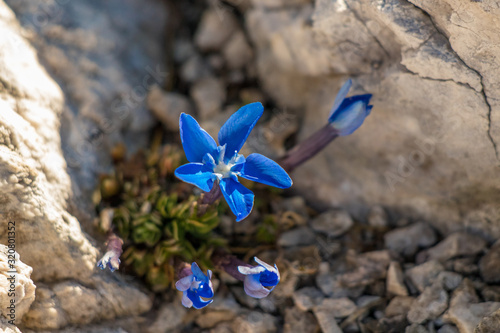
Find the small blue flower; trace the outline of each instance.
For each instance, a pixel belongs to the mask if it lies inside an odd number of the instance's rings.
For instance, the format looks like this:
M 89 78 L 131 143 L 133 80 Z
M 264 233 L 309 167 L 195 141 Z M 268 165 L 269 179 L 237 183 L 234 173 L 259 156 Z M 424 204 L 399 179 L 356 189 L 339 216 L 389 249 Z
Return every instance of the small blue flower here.
M 254 267 L 238 266 L 238 270 L 241 274 L 246 275 L 244 282 L 244 289 L 247 295 L 257 298 L 263 298 L 269 295 L 269 294 L 280 281 L 280 277 L 278 269 L 276 265 L 273 267 L 262 261 L 256 257 L 253 259 L 260 265 Z
M 193 307 L 197 309 L 201 309 L 214 301 L 213 300 L 205 301 L 202 298 L 212 298 L 214 295 L 213 287 L 211 281 L 212 273 L 209 269 L 206 276 L 201 270 L 197 264 L 194 261 L 191 265 L 192 274 L 180 279 L 176 283 L 176 288 L 183 292 L 182 305 L 188 308 Z
M 328 119 L 329 123 L 337 130 L 339 136 L 344 136 L 352 133 L 361 126 L 364 120 L 370 113 L 373 106 L 369 105 L 372 95 L 370 94 L 358 95 L 345 98 L 352 85 L 352 81 L 349 79 L 343 86 L 338 93 Z
M 271 159 L 259 154 L 250 154 L 246 159 L 239 152 L 256 123 L 263 113 L 263 107 L 261 103 L 251 103 L 241 108 L 229 118 L 221 128 L 218 134 L 219 146 L 215 141 L 206 131 L 202 129 L 194 118 L 184 113 L 180 115 L 180 135 L 184 150 L 189 163 L 176 169 L 175 174 L 179 179 L 194 185 L 207 192 L 211 190 L 215 181 L 218 181 L 222 193 L 232 211 L 236 216 L 236 221 L 240 221 L 249 215 L 253 207 L 254 199 L 254 194 L 238 181 L 238 176 L 251 180 L 280 188 L 289 188 L 292 184 L 292 180 L 283 168 Z
M 113 272 L 118 269 L 121 262 L 119 258 L 120 254 L 117 254 L 116 251 L 109 251 L 105 253 L 105 254 L 97 264 L 97 268 L 98 267 L 102 270 L 106 268 L 107 267 Z

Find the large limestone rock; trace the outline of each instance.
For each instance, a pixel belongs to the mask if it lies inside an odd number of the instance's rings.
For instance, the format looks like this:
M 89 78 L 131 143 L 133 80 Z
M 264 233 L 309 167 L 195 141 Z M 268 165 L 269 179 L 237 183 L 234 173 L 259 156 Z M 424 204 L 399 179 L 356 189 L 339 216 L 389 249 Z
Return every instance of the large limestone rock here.
M 0 244 L 8 244 L 6 229 L 10 220 L 16 223 L 15 239 L 16 249 L 25 263 L 33 268 L 31 277 L 38 287 L 33 304 L 19 307 L 25 313 L 21 326 L 38 330 L 57 329 L 70 325 L 83 325 L 124 316 L 134 318 L 152 307 L 150 296 L 116 274 L 98 271 L 96 265 L 99 253 L 96 243 L 88 234 L 92 229 L 82 230 L 82 225 L 76 217 L 92 216 L 82 209 L 89 198 L 88 192 L 94 188 L 97 173 L 109 167 L 109 160 L 101 158 L 116 141 L 125 141 L 136 132 L 135 141 L 139 144 L 152 123 L 144 106 L 146 91 L 155 80 L 163 80 L 162 73 L 157 66 L 160 56 L 157 48 L 148 46 L 159 45 L 156 38 L 161 30 L 162 7 L 145 6 L 157 14 L 136 10 L 144 5 L 144 1 L 75 2 L 49 1 L 42 4 L 28 1 L 10 1 L 18 17 L 4 2 L 0 2 Z M 8 332 L 17 330 L 2 323 L 0 328 Z M 129 41 L 134 38 L 141 40 L 129 49 Z M 158 18 L 149 25 L 139 23 L 152 18 Z M 48 73 L 41 62 L 49 68 L 56 81 Z
M 361 129 L 351 136 L 339 139 L 311 162 L 294 172 L 294 185 L 309 195 L 312 200 L 323 206 L 347 206 L 358 218 L 365 214 L 366 203 L 381 203 L 433 221 L 436 227 L 447 233 L 457 229 L 468 228 L 492 240 L 500 237 L 500 212 L 496 206 L 500 195 L 499 159 L 497 145 L 500 140 L 500 61 L 498 57 L 500 32 L 499 9 L 494 1 L 466 2 L 457 0 L 435 1 L 318 0 L 293 7 L 263 1 L 245 12 L 246 24 L 256 49 L 258 74 L 268 93 L 276 99 L 283 109 L 299 114 L 303 119 L 300 139 L 304 138 L 324 125 L 338 89 L 349 76 L 354 78 L 353 93 L 374 93 L 374 110 Z

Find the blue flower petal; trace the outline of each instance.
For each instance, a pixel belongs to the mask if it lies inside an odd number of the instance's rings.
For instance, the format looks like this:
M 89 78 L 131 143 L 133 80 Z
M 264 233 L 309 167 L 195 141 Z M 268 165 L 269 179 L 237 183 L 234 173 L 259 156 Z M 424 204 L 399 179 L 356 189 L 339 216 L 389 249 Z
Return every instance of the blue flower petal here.
M 197 292 L 191 290 L 187 290 L 189 291 L 186 291 L 188 299 L 192 301 L 193 305 L 194 308 L 199 309 L 203 308 L 213 302 L 213 300 L 205 301 L 202 299 L 200 297 Z
M 254 194 L 249 190 L 242 185 L 236 180 L 232 178 L 223 178 L 220 182 L 221 191 L 229 206 L 232 211 L 236 216 L 236 221 L 238 222 L 247 217 L 250 213 L 253 207 L 254 198 Z
M 193 275 L 189 275 L 177 281 L 175 285 L 177 290 L 181 291 L 185 291 L 189 289 L 193 280 Z
M 280 188 L 287 188 L 291 186 L 293 182 L 284 169 L 278 164 L 272 160 L 260 154 L 255 153 L 248 156 L 241 172 L 240 176 L 247 179 Z
M 202 129 L 194 118 L 188 114 L 182 113 L 179 121 L 181 141 L 187 158 L 189 162 L 202 162 L 204 156 L 207 152 L 213 156 L 217 151 L 217 145 L 215 141 L 206 131 Z
M 244 290 L 246 294 L 252 297 L 260 299 L 261 298 L 267 297 L 271 291 L 263 286 L 260 282 L 259 279 L 259 275 L 248 275 L 245 277 L 244 284 Z
M 338 130 L 339 136 L 343 136 L 348 135 L 352 133 L 361 126 L 365 119 L 368 114 L 367 110 L 367 106 L 365 102 L 360 100 L 351 104 L 347 107 L 343 109 L 341 109 L 336 113 L 331 121 L 331 125 Z
M 258 120 L 262 116 L 264 109 L 262 104 L 258 102 L 243 106 L 227 120 L 218 133 L 218 137 L 219 145 L 222 146 L 227 145 L 226 148 L 225 160 L 226 162 L 237 153 L 238 153 L 244 144 L 248 136 Z
M 206 283 L 208 282 L 208 278 L 202 271 L 199 267 L 196 262 L 193 262 L 191 265 L 191 270 L 193 274 L 196 278 L 198 280 Z
M 335 99 L 334 104 L 330 112 L 329 117 L 330 118 L 340 106 L 344 100 L 348 93 L 352 85 L 352 80 L 348 79 L 341 88 L 338 93 Z
M 263 286 L 268 287 L 272 287 L 276 286 L 279 282 L 280 281 L 280 277 L 275 272 L 269 271 L 265 271 L 261 273 L 260 274 L 259 280 Z
M 183 181 L 194 185 L 198 187 L 203 191 L 208 192 L 212 189 L 214 181 L 213 178 L 215 177 L 212 170 L 210 170 L 210 167 L 204 164 L 200 163 L 189 163 L 179 167 L 175 170 L 175 174 L 179 179 Z
M 210 283 L 202 283 L 198 289 L 197 291 L 199 296 L 200 296 L 204 298 L 212 298 L 214 295 L 214 293 Z

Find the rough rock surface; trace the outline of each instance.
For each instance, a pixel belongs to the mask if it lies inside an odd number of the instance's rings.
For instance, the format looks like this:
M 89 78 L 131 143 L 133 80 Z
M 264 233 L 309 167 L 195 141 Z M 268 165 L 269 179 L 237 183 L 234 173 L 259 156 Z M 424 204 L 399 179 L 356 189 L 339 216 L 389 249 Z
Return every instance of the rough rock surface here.
M 38 288 L 32 307 L 23 318 L 22 326 L 40 329 L 57 329 L 67 325 L 88 323 L 120 316 L 135 316 L 148 310 L 152 305 L 148 295 L 116 276 L 112 278 L 97 271 L 95 267 L 99 253 L 92 239 L 83 231 L 79 220 L 69 212 L 72 201 L 85 203 L 90 197 L 81 194 L 94 188 L 97 172 L 106 167 L 107 159 L 97 159 L 99 154 L 107 154 L 106 148 L 123 139 L 122 134 L 147 129 L 152 123 L 139 100 L 133 107 L 134 111 L 122 119 L 112 111 L 112 104 L 125 112 L 123 94 L 133 94 L 138 85 L 127 78 L 124 62 L 117 60 L 127 58 L 122 49 L 126 42 L 117 35 L 128 24 L 133 27 L 136 21 L 126 23 L 110 12 L 118 9 L 133 12 L 133 1 L 116 3 L 46 2 L 40 4 L 27 1 L 9 1 L 16 13 L 0 0 L 0 216 L 0 244 L 7 244 L 7 222 L 16 222 L 16 249 L 25 263 L 33 268 L 32 278 L 38 286 L 46 282 L 51 286 Z M 147 55 L 139 51 L 138 60 L 132 68 L 127 67 L 128 73 L 148 73 L 144 66 L 149 65 L 154 71 L 156 63 L 146 63 Z M 39 58 L 64 87 L 64 92 L 41 65 Z M 84 210 L 70 209 L 77 214 L 85 216 Z M 103 10 L 91 11 L 100 4 Z M 38 52 L 30 45 L 29 40 L 35 44 Z M 110 43 L 112 39 L 123 44 Z M 157 52 L 156 47 L 148 52 Z M 71 15 L 75 10 L 79 15 Z M 135 140 L 140 142 L 140 134 Z
M 328 206 L 347 206 L 355 216 L 362 213 L 365 202 L 400 207 L 406 211 L 432 221 L 433 226 L 446 233 L 466 227 L 494 240 L 500 236 L 500 225 L 487 222 L 498 220 L 500 212 L 497 208 L 500 179 L 496 176 L 499 161 L 497 145 L 500 141 L 500 91 L 497 78 L 500 72 L 499 48 L 500 24 L 498 20 L 500 10 L 494 1 L 466 2 L 455 0 L 438 1 L 404 0 L 377 1 L 369 0 L 317 0 L 313 3 L 308 1 L 291 6 L 279 1 L 265 1 L 245 13 L 247 28 L 256 49 L 257 71 L 266 91 L 284 108 L 302 110 L 303 122 L 299 139 L 303 139 L 324 124 L 338 89 L 347 77 L 355 76 L 353 93 L 374 93 L 374 109 L 361 129 L 351 136 L 340 139 L 294 174 L 296 188 L 306 189 L 309 197 Z

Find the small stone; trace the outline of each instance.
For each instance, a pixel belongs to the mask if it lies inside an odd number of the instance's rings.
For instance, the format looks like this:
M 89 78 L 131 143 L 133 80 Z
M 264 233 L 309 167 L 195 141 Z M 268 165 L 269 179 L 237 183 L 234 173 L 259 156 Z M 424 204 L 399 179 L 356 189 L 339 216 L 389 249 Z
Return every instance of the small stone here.
M 308 213 L 306 203 L 304 198 L 300 196 L 296 196 L 294 197 L 288 198 L 278 201 L 273 201 L 271 204 L 275 212 L 279 213 L 286 212 L 290 211 L 298 214 L 303 217 L 308 217 Z
M 302 311 L 309 311 L 315 306 L 320 305 L 324 298 L 325 298 L 322 292 L 318 289 L 314 287 L 306 287 L 296 291 L 293 295 L 293 299 L 296 307 Z
M 233 332 L 244 333 L 272 333 L 277 332 L 277 318 L 269 314 L 254 311 L 242 316 L 238 316 L 231 325 Z
M 249 296 L 245 293 L 244 288 L 239 286 L 235 286 L 230 289 L 237 301 L 243 305 L 251 309 L 253 309 L 257 307 L 259 302 L 258 303 L 258 299 Z
M 201 121 L 207 120 L 214 116 L 221 111 L 222 105 L 226 98 L 226 92 L 224 84 L 220 79 L 214 78 L 205 78 L 198 81 L 191 87 L 190 94 L 196 105 L 198 111 L 198 115 Z
M 445 290 L 441 287 L 440 283 L 436 283 L 430 287 L 426 287 L 423 293 L 419 295 L 407 315 L 409 322 L 419 324 L 426 322 L 424 321 L 435 319 L 441 315 L 448 307 L 448 295 Z
M 498 302 L 500 302 L 500 286 L 486 286 L 481 290 L 481 294 L 485 301 Z
M 447 324 L 438 329 L 437 333 L 459 333 L 458 329 L 454 326 Z
M 181 326 L 184 319 L 188 311 L 180 302 L 171 302 L 173 303 L 168 303 L 162 306 L 158 312 L 157 318 L 149 327 L 147 331 L 149 333 L 163 333 L 169 331 L 173 331 Z
M 362 286 L 366 286 L 372 284 L 378 280 L 386 278 L 387 268 L 391 261 L 391 257 L 389 251 L 385 250 L 373 251 L 360 254 L 348 259 L 350 261 L 356 266 L 354 269 L 344 274 L 340 275 L 341 284 L 350 288 Z
M 453 291 L 455 289 L 459 286 L 463 279 L 463 278 L 460 274 L 453 272 L 445 271 L 440 273 L 439 274 L 437 278 L 437 279 L 442 285 L 445 289 L 449 291 Z
M 408 296 L 408 291 L 404 283 L 404 276 L 400 265 L 396 262 L 391 262 L 388 269 L 386 282 L 386 286 L 387 292 L 395 295 L 402 296 Z
M 224 58 L 221 55 L 217 54 L 213 54 L 208 57 L 208 63 L 213 70 L 219 71 L 223 69 L 225 62 Z
M 479 269 L 484 281 L 488 283 L 496 283 L 500 282 L 500 241 L 497 241 L 490 249 L 481 259 L 479 263 Z
M 486 247 L 486 242 L 482 237 L 467 233 L 468 232 L 455 232 L 440 242 L 435 246 L 418 254 L 417 258 L 417 262 L 424 262 L 430 260 L 437 260 L 441 262 L 460 256 L 473 256 L 483 251 Z
M 368 217 L 368 224 L 373 227 L 382 228 L 387 227 L 388 225 L 388 218 L 387 214 L 382 206 L 373 206 L 370 211 Z
M 314 333 L 318 330 L 318 325 L 314 315 L 308 312 L 302 312 L 299 308 L 293 307 L 295 308 L 285 308 L 285 314 L 283 332 L 286 333 Z
M 197 317 L 195 321 L 198 326 L 205 329 L 208 328 L 212 328 L 219 324 L 219 323 L 232 320 L 236 315 L 236 313 L 231 311 L 210 311 L 203 313 Z
M 445 264 L 450 267 L 449 269 L 461 274 L 468 275 L 475 274 L 479 272 L 479 268 L 477 264 L 476 258 L 472 257 L 468 257 L 464 258 L 459 258 L 447 261 Z
M 328 298 L 323 300 L 319 305 L 314 307 L 314 312 L 324 312 L 329 313 L 332 317 L 339 318 L 344 318 L 350 315 L 356 311 L 357 307 L 355 303 L 348 298 L 344 297 L 345 298 Z
M 406 314 L 402 315 L 400 315 L 392 317 L 387 317 L 381 318 L 377 324 L 377 328 L 376 332 L 404 332 L 405 328 L 409 325 L 406 319 Z
M 153 86 L 148 94 L 147 101 L 148 107 L 160 122 L 164 125 L 167 130 L 178 132 L 179 130 L 179 118 L 182 113 L 193 114 L 193 108 L 188 98 L 181 94 L 170 92 L 166 92 L 157 86 Z
M 173 58 L 176 63 L 182 63 L 184 62 L 192 56 L 196 54 L 195 48 L 190 39 L 179 39 L 175 41 L 173 49 Z
M 424 326 L 416 324 L 413 324 L 405 328 L 405 333 L 429 333 L 429 332 Z
M 237 30 L 230 38 L 224 47 L 222 52 L 229 68 L 230 69 L 239 69 L 245 67 L 245 65 L 252 61 L 253 55 L 253 51 L 248 42 L 244 34 L 241 30 Z
M 214 51 L 220 50 L 224 44 L 238 27 L 238 24 L 232 12 L 228 10 L 219 10 L 218 8 L 214 8 L 205 11 L 201 19 L 201 21 L 195 34 L 194 38 L 196 46 L 203 52 Z
M 384 238 L 386 247 L 406 257 L 413 256 L 419 249 L 428 247 L 434 244 L 437 240 L 436 234 L 433 228 L 423 222 L 418 222 L 405 227 L 395 229 L 385 234 Z
M 341 235 L 348 231 L 353 225 L 353 221 L 349 214 L 344 211 L 332 210 L 324 213 L 315 218 L 311 223 L 311 226 L 313 230 L 324 233 L 331 237 L 336 237 Z
M 311 245 L 316 242 L 316 237 L 314 233 L 307 227 L 298 227 L 300 228 L 293 229 L 285 232 L 281 234 L 278 240 L 278 245 L 283 247 L 298 246 Z
M 406 270 L 405 274 L 408 279 L 420 292 L 424 291 L 426 287 L 430 286 L 438 276 L 440 273 L 444 271 L 444 267 L 438 262 L 433 260 Z
M 388 317 L 392 317 L 401 315 L 405 315 L 405 317 L 415 302 L 415 298 L 410 296 L 397 296 L 392 299 L 388 305 L 385 310 L 385 315 Z
M 185 61 L 181 67 L 179 73 L 180 79 L 186 83 L 192 83 L 200 80 L 200 79 L 209 77 L 213 74 L 209 66 L 205 61 L 199 54 L 195 54 Z
M 497 310 L 491 314 L 481 319 L 481 320 L 477 326 L 474 331 L 474 333 L 496 333 L 500 332 L 500 310 Z
M 342 333 L 342 331 L 338 325 L 336 319 L 335 321 L 335 317 L 330 314 L 326 309 L 326 311 L 321 309 L 315 308 L 313 312 L 316 318 L 323 333 Z

